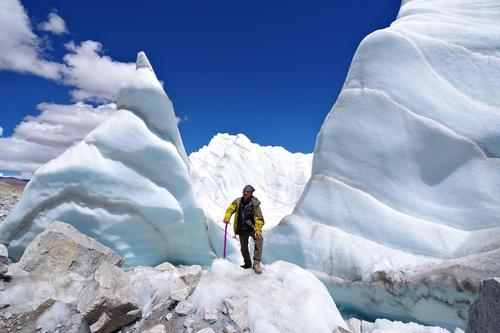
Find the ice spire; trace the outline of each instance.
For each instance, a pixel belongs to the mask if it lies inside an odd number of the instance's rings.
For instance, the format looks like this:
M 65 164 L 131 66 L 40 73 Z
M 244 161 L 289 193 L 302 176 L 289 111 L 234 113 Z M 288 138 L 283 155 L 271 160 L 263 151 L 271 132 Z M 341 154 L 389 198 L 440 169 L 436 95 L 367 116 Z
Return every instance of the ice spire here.
M 137 54 L 136 69 L 137 70 L 141 68 L 145 68 L 149 69 L 154 73 L 153 67 L 152 66 L 144 51 L 141 51 Z

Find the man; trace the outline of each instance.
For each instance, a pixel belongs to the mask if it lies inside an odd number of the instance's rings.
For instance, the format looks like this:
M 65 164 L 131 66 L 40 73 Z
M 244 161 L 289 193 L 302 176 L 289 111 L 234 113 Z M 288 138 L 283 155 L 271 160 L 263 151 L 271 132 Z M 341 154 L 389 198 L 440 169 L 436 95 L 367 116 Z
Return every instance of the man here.
M 246 185 L 243 190 L 243 196 L 234 200 L 229 206 L 226 211 L 224 219 L 224 223 L 229 223 L 231 216 L 235 214 L 233 229 L 236 235 L 239 235 L 241 251 L 245 263 L 240 267 L 247 269 L 252 268 L 252 263 L 249 252 L 248 245 L 249 236 L 253 238 L 255 243 L 253 268 L 256 274 L 261 274 L 262 272 L 260 263 L 261 261 L 263 245 L 263 241 L 262 228 L 264 224 L 264 220 L 260 206 L 260 201 L 252 195 L 255 190 L 251 185 Z

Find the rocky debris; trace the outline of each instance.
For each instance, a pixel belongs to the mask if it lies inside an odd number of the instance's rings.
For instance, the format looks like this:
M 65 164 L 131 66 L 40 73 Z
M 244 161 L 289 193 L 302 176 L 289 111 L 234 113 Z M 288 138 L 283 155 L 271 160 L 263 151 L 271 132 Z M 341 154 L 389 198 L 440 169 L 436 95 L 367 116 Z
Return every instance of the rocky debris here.
M 194 265 L 187 267 L 182 267 L 176 270 L 177 272 L 177 277 L 175 281 L 174 285 L 171 291 L 171 298 L 175 300 L 181 301 L 186 299 L 190 295 L 191 295 L 201 277 L 202 271 L 202 266 Z
M 218 311 L 215 309 L 213 309 L 203 308 L 203 320 L 209 323 L 214 323 L 218 318 Z
M 140 309 L 138 296 L 132 285 L 132 283 L 127 274 L 121 269 L 107 262 L 103 262 L 94 274 L 93 279 L 87 283 L 81 292 L 78 304 L 78 308 L 88 322 L 92 324 L 99 322 L 100 326 L 91 332 L 111 332 L 131 322 L 140 317 Z
M 186 317 L 183 323 L 183 326 L 187 328 L 192 327 L 194 324 L 194 319 L 190 317 Z
M 8 267 L 10 262 L 8 256 L 8 251 L 4 244 L 0 244 L 0 278 L 2 278 L 8 271 Z
M 248 299 L 248 296 L 232 296 L 225 299 L 223 303 L 225 308 L 223 312 L 228 314 L 230 318 L 234 321 L 240 330 L 243 331 L 247 327 L 246 323 L 247 319 Z
M 76 229 L 70 225 L 59 221 L 54 221 L 29 244 L 19 262 L 18 266 L 24 270 L 36 274 L 53 274 L 70 271 L 78 273 L 85 277 L 91 276 L 100 264 L 106 262 L 112 265 L 120 265 L 123 259 L 114 251 L 91 238 L 81 233 Z
M 226 325 L 223 329 L 223 333 L 236 333 L 236 332 L 235 328 L 231 325 Z
M 155 325 L 155 326 L 148 330 L 144 331 L 144 333 L 165 333 L 167 332 L 165 326 L 161 324 L 157 325 Z
M 171 321 L 173 319 L 173 315 L 170 311 L 165 317 L 165 318 L 167 321 Z
M 198 331 L 195 332 L 197 333 L 216 333 L 212 328 L 208 327 L 203 329 L 202 329 Z
M 10 178 L 0 177 L 0 223 L 2 223 L 9 214 L 14 208 L 20 198 L 27 181 Z
M 4 318 L 0 322 L 0 332 L 9 332 L 13 331 L 22 333 L 43 332 L 60 332 L 75 333 L 88 332 L 89 326 L 74 305 L 49 299 L 34 310 L 29 312 L 13 314 L 6 312 L 0 314 Z
M 193 306 L 189 303 L 185 301 L 182 301 L 178 303 L 178 304 L 175 308 L 175 313 L 181 316 L 186 316 L 190 313 L 193 308 Z
M 481 284 L 478 297 L 469 308 L 469 319 L 466 330 L 466 333 L 495 333 L 499 332 L 500 326 L 500 278 L 494 278 L 483 281 Z

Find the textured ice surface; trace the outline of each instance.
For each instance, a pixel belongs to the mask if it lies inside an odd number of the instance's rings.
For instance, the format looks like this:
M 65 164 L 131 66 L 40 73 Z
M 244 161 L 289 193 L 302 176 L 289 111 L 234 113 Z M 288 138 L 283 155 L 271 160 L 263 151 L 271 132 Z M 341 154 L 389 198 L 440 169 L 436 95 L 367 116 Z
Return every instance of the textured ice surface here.
M 377 271 L 384 271 L 388 297 L 381 297 L 378 301 L 397 302 L 390 306 L 393 315 L 408 315 L 423 321 L 429 320 L 432 307 L 446 306 L 441 313 L 442 322 L 450 327 L 466 322 L 460 303 L 467 305 L 480 280 L 500 270 L 500 263 L 488 260 L 494 250 L 500 247 L 500 115 L 500 95 L 497 88 L 500 71 L 500 7 L 497 0 L 451 1 L 412 0 L 403 2 L 398 18 L 390 27 L 373 33 L 362 41 L 353 59 L 345 85 L 336 103 L 326 119 L 317 138 L 311 178 L 293 214 L 285 219 L 267 235 L 267 260 L 281 259 L 297 263 L 325 276 L 338 276 L 351 281 L 358 280 L 369 281 L 380 275 Z M 393 285 L 394 281 L 410 280 L 419 275 L 403 292 L 401 305 L 389 294 L 398 292 Z M 357 307 L 369 312 L 384 308 L 359 296 Z M 447 290 L 433 290 L 443 284 L 458 292 L 451 304 L 447 303 Z M 433 265 L 443 268 L 440 274 L 431 275 Z M 474 272 L 461 281 L 460 271 Z M 357 302 L 353 297 L 336 302 Z M 452 259 L 454 266 L 446 265 Z
M 117 251 L 129 265 L 142 264 L 156 264 L 161 262 L 209 264 L 212 258 L 207 230 L 206 217 L 201 207 L 196 202 L 190 179 L 188 160 L 177 127 L 172 104 L 162 87 L 143 52 L 138 55 L 136 75 L 132 80 L 124 84 L 118 94 L 116 114 L 89 134 L 84 140 L 38 170 L 26 188 L 20 201 L 10 215 L 0 226 L 0 243 L 7 243 L 14 258 L 19 256 L 30 241 L 51 222 L 56 219 L 70 223 L 81 231 Z
M 287 262 L 278 261 L 264 267 L 262 275 L 257 275 L 251 270 L 244 270 L 227 261 L 218 259 L 213 262 L 211 269 L 202 277 L 189 301 L 196 307 L 221 308 L 224 299 L 233 296 L 248 297 L 247 323 L 252 332 L 330 332 L 338 326 L 346 328 L 348 327 L 342 318 L 333 300 L 324 286 L 314 275 L 295 265 Z

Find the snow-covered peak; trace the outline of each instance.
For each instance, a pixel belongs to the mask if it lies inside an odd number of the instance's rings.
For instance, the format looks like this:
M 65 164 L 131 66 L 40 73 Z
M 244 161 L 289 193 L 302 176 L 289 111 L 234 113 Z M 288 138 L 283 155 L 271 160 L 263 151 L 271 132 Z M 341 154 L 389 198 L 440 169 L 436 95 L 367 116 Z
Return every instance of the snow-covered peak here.
M 172 102 L 165 92 L 161 83 L 157 78 L 153 69 L 145 53 L 141 51 L 137 54 L 136 71 L 134 77 L 120 87 L 117 96 L 117 109 L 125 109 L 132 112 L 142 119 L 149 129 L 164 140 L 172 142 L 176 147 L 183 160 L 188 164 L 188 160 L 177 125 L 177 121 L 175 115 Z

